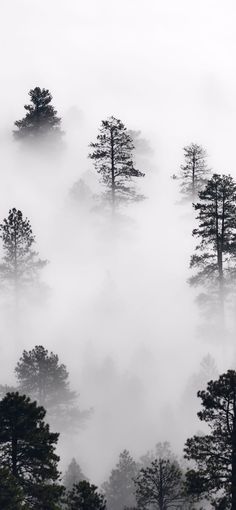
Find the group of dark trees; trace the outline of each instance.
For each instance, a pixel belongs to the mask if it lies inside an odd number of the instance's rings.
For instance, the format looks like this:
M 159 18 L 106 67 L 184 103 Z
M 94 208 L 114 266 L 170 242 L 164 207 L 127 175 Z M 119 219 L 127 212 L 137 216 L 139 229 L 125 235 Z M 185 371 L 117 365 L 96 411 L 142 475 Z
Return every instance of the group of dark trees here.
M 145 176 L 142 172 L 135 168 L 133 154 L 135 146 L 131 134 L 120 120 L 112 116 L 108 120 L 102 121 L 96 142 L 90 144 L 91 152 L 88 157 L 94 162 L 95 168 L 100 176 L 105 188 L 103 195 L 106 199 L 105 202 L 111 204 L 113 213 L 120 202 L 141 199 L 143 195 L 137 194 L 132 178 Z M 39 276 L 42 268 L 46 266 L 48 261 L 40 259 L 38 252 L 34 250 L 35 239 L 29 219 L 24 217 L 22 211 L 15 208 L 11 208 L 8 215 L 0 225 L 0 234 L 4 254 L 0 268 L 0 277 L 4 287 L 14 291 L 16 304 L 18 304 L 20 295 L 26 296 L 27 292 L 38 291 L 46 288 L 40 281 Z M 35 144 L 50 140 L 59 141 L 64 133 L 61 129 L 61 119 L 57 116 L 57 112 L 51 104 L 52 96 L 47 89 L 36 87 L 29 92 L 31 104 L 25 105 L 26 115 L 22 119 L 15 122 L 16 128 L 13 132 L 15 138 L 25 144 L 31 143 Z M 82 197 L 87 186 L 80 180 L 75 191 Z
M 21 395 L 17 392 L 9 392 L 0 402 L 0 508 L 6 510 L 105 510 L 106 506 L 104 496 L 98 492 L 97 487 L 85 480 L 75 482 L 72 487 L 65 487 L 61 481 L 61 474 L 58 469 L 59 457 L 55 452 L 59 434 L 52 432 L 44 420 L 46 413 L 45 409 L 25 395 Z
M 36 345 L 32 350 L 24 351 L 15 368 L 15 374 L 17 382 L 16 386 L 0 386 L 0 393 L 3 397 L 7 392 L 17 392 L 22 395 L 26 395 L 46 409 L 49 422 L 54 427 L 56 426 L 61 431 L 68 431 L 79 429 L 89 416 L 90 411 L 81 411 L 78 406 L 78 394 L 70 389 L 69 378 L 69 374 L 64 364 L 59 362 L 59 358 L 57 354 L 50 352 L 41 345 Z
M 8 392 L 0 402 L 0 507 L 6 510 L 38 510 L 114 510 L 135 509 L 139 510 L 180 508 L 193 509 L 208 503 L 215 509 L 236 510 L 236 371 L 230 370 L 216 379 L 208 382 L 206 390 L 198 391 L 198 396 L 201 400 L 202 410 L 198 413 L 199 419 L 208 426 L 208 432 L 199 434 L 187 439 L 184 450 L 185 457 L 190 463 L 186 470 L 171 452 L 168 443 L 158 444 L 155 451 L 142 457 L 139 462 L 135 462 L 126 449 L 121 453 L 118 463 L 100 490 L 85 477 L 74 458 L 70 464 L 62 482 L 58 467 L 59 458 L 55 452 L 59 434 L 51 431 L 49 425 L 44 422 L 46 410 L 27 396 L 14 392 Z
M 186 199 L 191 200 L 196 214 L 197 225 L 192 234 L 198 241 L 195 251 L 190 260 L 190 266 L 193 270 L 193 274 L 189 281 L 190 285 L 199 287 L 201 290 L 197 300 L 208 317 L 215 311 L 218 317 L 217 328 L 220 324 L 224 332 L 225 310 L 227 303 L 232 303 L 235 294 L 234 290 L 236 270 L 236 183 L 231 175 L 221 175 L 214 173 L 210 176 L 210 170 L 206 163 L 206 151 L 200 146 L 195 144 L 184 147 L 185 164 L 181 165 L 181 170 L 179 178 L 181 182 L 181 191 Z
M 171 508 L 184 509 L 207 508 L 211 507 L 220 510 L 236 510 L 236 372 L 231 369 L 217 378 L 208 382 L 206 389 L 198 391 L 198 397 L 201 401 L 202 410 L 198 412 L 198 417 L 209 430 L 205 432 L 200 432 L 187 440 L 184 449 L 184 456 L 188 463 L 187 467 L 174 456 L 167 443 L 157 445 L 155 450 L 142 457 L 139 462 L 135 462 L 126 450 L 120 454 L 118 465 L 112 470 L 108 481 L 102 486 L 107 502 L 107 510 L 121 510 L 128 509 L 147 510 L 151 509 L 166 510 Z

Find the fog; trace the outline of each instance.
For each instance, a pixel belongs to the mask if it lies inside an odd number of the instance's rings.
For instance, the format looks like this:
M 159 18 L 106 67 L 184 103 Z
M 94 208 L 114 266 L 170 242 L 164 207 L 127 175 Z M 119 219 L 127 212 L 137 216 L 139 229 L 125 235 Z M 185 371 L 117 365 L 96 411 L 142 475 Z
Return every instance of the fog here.
M 193 141 L 207 148 L 209 166 L 216 171 L 236 174 L 235 129 L 236 100 L 235 45 L 235 5 L 233 1 L 197 1 L 123 0 L 119 2 L 88 0 L 84 2 L 73 0 L 3 0 L 1 7 L 1 61 L 0 132 L 1 154 L 0 218 L 4 218 L 11 207 L 18 207 L 30 219 L 40 255 L 50 261 L 43 273 L 43 281 L 50 287 L 44 301 L 25 306 L 16 325 L 8 304 L 1 298 L 1 383 L 12 383 L 14 367 L 23 349 L 31 349 L 38 343 L 57 353 L 69 370 L 71 387 L 80 393 L 81 409 L 93 408 L 93 412 L 85 427 L 73 435 L 63 434 L 59 448 L 63 469 L 74 455 L 94 483 L 103 482 L 121 450 L 127 447 L 136 458 L 159 441 L 169 440 L 179 454 L 186 438 L 199 427 L 195 415 L 187 412 L 184 392 L 192 374 L 198 372 L 201 359 L 209 353 L 213 356 L 220 372 L 230 367 L 235 357 L 233 340 L 214 342 L 198 333 L 202 319 L 195 301 L 196 292 L 188 286 L 189 260 L 195 245 L 191 232 L 194 225 L 194 214 L 189 204 L 180 204 L 178 182 L 172 180 L 171 175 L 178 172 L 183 156 L 182 147 Z M 146 176 L 138 186 L 147 198 L 139 203 L 121 208 L 119 221 L 115 222 L 108 214 L 102 214 L 86 202 L 82 207 L 71 197 L 70 189 L 82 177 L 95 194 L 102 188 L 88 156 L 88 144 L 95 139 L 100 121 L 111 115 L 120 118 L 130 130 L 140 130 L 152 150 L 137 152 L 137 163 Z M 47 155 L 22 152 L 12 137 L 13 122 L 24 115 L 23 105 L 28 103 L 28 91 L 36 85 L 50 90 L 65 132 L 63 150 Z

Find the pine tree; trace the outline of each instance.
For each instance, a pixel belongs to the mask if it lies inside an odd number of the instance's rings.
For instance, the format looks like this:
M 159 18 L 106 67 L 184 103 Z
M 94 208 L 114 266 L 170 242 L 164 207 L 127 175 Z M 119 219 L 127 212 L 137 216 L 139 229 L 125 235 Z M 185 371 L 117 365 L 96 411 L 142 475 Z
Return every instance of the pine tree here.
M 193 229 L 193 236 L 199 238 L 200 242 L 196 248 L 196 253 L 191 258 L 190 267 L 198 270 L 189 280 L 190 284 L 194 286 L 207 287 L 208 294 L 201 294 L 200 299 L 205 303 L 215 304 L 222 314 L 223 314 L 225 298 L 230 289 L 233 276 L 235 272 L 235 246 L 236 224 L 236 184 L 231 176 L 214 174 L 207 184 L 204 190 L 199 192 L 199 202 L 194 204 L 194 208 L 197 212 L 198 228 Z
M 59 434 L 50 432 L 48 425 L 44 423 L 44 418 L 46 413 L 43 407 L 37 406 L 36 402 L 32 402 L 25 395 L 21 396 L 17 393 L 8 393 L 0 402 L 0 460 L 1 466 L 8 469 L 11 474 L 22 489 L 29 508 L 35 509 L 42 508 L 41 502 L 43 495 L 47 494 L 47 501 L 53 493 L 53 506 L 43 507 L 52 510 L 55 508 L 55 504 L 61 496 L 62 490 L 58 484 L 59 474 L 57 467 L 59 457 L 55 454 L 55 450 Z
M 60 127 L 61 119 L 57 116 L 57 112 L 54 107 L 50 104 L 52 100 L 52 96 L 48 89 L 41 89 L 40 87 L 36 87 L 28 92 L 32 103 L 24 106 L 27 113 L 24 118 L 15 122 L 15 126 L 19 129 L 12 131 L 16 139 L 38 139 L 49 135 L 58 136 L 62 134 Z
M 103 484 L 103 488 L 105 493 L 109 510 L 122 510 L 125 506 L 130 507 L 135 506 L 136 501 L 135 498 L 135 490 L 134 479 L 136 476 L 138 471 L 137 466 L 135 462 L 126 449 L 120 455 L 116 468 L 112 470 L 108 481 Z
M 75 458 L 73 458 L 70 463 L 66 472 L 63 479 L 64 483 L 64 487 L 65 486 L 67 490 L 72 490 L 73 486 L 73 485 L 77 484 L 82 481 L 88 481 L 86 476 L 83 473 L 79 464 L 77 463 Z
M 7 286 L 12 288 L 17 296 L 20 290 L 39 283 L 39 271 L 47 264 L 47 260 L 42 260 L 38 257 L 38 253 L 32 249 L 35 242 L 35 237 L 33 234 L 31 225 L 28 218 L 24 218 L 21 211 L 14 208 L 8 212 L 9 213 L 8 217 L 4 219 L 2 224 L 0 224 L 0 236 L 2 240 L 4 256 L 2 264 L 0 266 L 0 277 Z
M 205 149 L 201 146 L 193 143 L 188 146 L 183 147 L 184 153 L 185 163 L 181 167 L 181 172 L 180 176 L 181 182 L 181 192 L 188 198 L 195 201 L 195 199 L 206 183 L 210 171 L 207 166 L 206 161 L 207 155 Z
M 67 510 L 106 510 L 106 503 L 105 499 L 103 495 L 99 493 L 97 488 L 95 485 L 91 484 L 87 481 L 82 481 L 75 485 L 74 485 L 73 489 L 68 493 L 67 502 Z
M 139 198 L 135 191 L 132 181 L 132 177 L 140 177 L 145 175 L 134 167 L 133 156 L 134 145 L 131 137 L 128 133 L 126 128 L 122 122 L 111 116 L 108 120 L 102 121 L 100 131 L 97 137 L 97 142 L 89 144 L 93 151 L 89 156 L 94 162 L 95 167 L 98 172 L 102 176 L 102 180 L 106 187 L 107 194 L 112 204 L 113 210 L 120 200 L 135 199 Z
M 183 476 L 179 464 L 175 461 L 159 457 L 152 462 L 150 466 L 141 469 L 135 481 L 136 489 L 136 497 L 138 504 L 138 508 L 158 508 L 158 510 L 167 510 L 169 508 L 182 506 L 184 501 L 183 490 Z
M 207 498 L 215 508 L 229 508 L 232 510 L 236 510 L 236 371 L 229 370 L 217 379 L 209 381 L 205 391 L 198 391 L 198 396 L 201 400 L 202 410 L 198 412 L 198 416 L 201 421 L 206 423 L 209 428 L 209 433 L 194 436 L 186 441 L 185 450 L 185 455 L 187 459 L 191 461 L 192 466 L 187 473 L 187 488 L 190 494 L 195 495 L 196 499 L 201 498 Z
M 24 393 L 34 399 L 47 410 L 49 419 L 51 423 L 64 429 L 73 426 L 78 426 L 88 416 L 88 412 L 81 412 L 76 405 L 77 396 L 75 391 L 70 390 L 69 381 L 69 374 L 64 364 L 60 364 L 58 356 L 52 352 L 50 352 L 42 346 L 36 346 L 33 350 L 28 351 L 24 350 L 22 355 L 16 366 L 15 371 L 18 383 L 18 389 L 20 393 Z

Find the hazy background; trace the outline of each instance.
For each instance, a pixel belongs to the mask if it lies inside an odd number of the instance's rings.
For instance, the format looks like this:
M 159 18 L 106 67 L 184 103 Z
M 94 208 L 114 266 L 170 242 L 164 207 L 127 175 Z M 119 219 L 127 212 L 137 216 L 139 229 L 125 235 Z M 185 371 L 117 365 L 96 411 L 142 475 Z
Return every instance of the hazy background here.
M 0 10 L 1 85 L 0 104 L 1 181 L 0 190 L 0 218 L 6 216 L 10 207 L 20 208 L 30 219 L 37 238 L 40 255 L 51 262 L 44 272 L 44 281 L 50 285 L 50 293 L 44 305 L 26 308 L 16 332 L 7 305 L 3 306 L 0 326 L 1 342 L 1 382 L 12 382 L 13 369 L 23 348 L 29 349 L 40 343 L 57 353 L 70 371 L 71 386 L 80 392 L 81 408 L 94 407 L 94 414 L 86 428 L 77 435 L 61 438 L 63 466 L 75 455 L 85 473 L 96 483 L 101 483 L 121 449 L 128 448 L 135 455 L 141 454 L 160 440 L 169 440 L 179 452 L 187 436 L 197 427 L 194 415 L 186 421 L 184 394 L 190 375 L 199 370 L 200 360 L 209 352 L 214 356 L 220 370 L 228 369 L 234 357 L 234 342 L 222 344 L 203 341 L 197 332 L 200 319 L 194 300 L 194 292 L 187 285 L 189 259 L 194 246 L 191 233 L 194 222 L 191 207 L 178 205 L 178 184 L 169 177 L 179 169 L 182 159 L 182 147 L 192 141 L 207 147 L 209 165 L 216 171 L 236 174 L 235 128 L 236 100 L 236 61 L 235 2 L 213 0 L 187 1 L 133 0 L 39 0 L 2 0 Z M 87 159 L 89 142 L 95 139 L 100 121 L 110 115 L 120 118 L 129 129 L 140 130 L 154 151 L 137 155 L 137 161 L 147 174 L 141 186 L 148 199 L 141 204 L 126 209 L 122 225 L 114 227 L 109 219 L 72 203 L 68 193 L 76 180 L 83 176 L 95 192 L 100 188 L 91 162 Z M 24 115 L 23 105 L 28 103 L 28 91 L 36 86 L 49 88 L 65 131 L 65 150 L 54 159 L 22 154 L 12 139 L 13 123 Z

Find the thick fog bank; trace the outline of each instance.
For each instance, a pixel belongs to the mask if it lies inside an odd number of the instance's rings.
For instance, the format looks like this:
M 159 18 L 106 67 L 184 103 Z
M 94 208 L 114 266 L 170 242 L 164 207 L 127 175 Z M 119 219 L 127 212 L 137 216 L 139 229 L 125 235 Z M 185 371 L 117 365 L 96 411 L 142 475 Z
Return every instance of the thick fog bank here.
M 225 341 L 209 338 L 201 333 L 202 317 L 195 302 L 196 293 L 186 282 L 190 276 L 189 261 L 195 245 L 191 233 L 196 221 L 190 204 L 181 204 L 178 183 L 170 177 L 180 169 L 183 146 L 193 141 L 207 148 L 209 166 L 217 171 L 235 174 L 235 58 L 234 4 L 229 0 L 227 10 L 219 1 L 179 2 L 133 1 L 115 3 L 91 0 L 85 4 L 75 1 L 4 1 L 1 23 L 2 62 L 0 142 L 1 154 L 0 219 L 4 218 L 12 207 L 19 208 L 30 219 L 40 255 L 49 262 L 42 275 L 48 290 L 40 301 L 23 304 L 16 319 L 8 300 L 1 296 L 1 383 L 13 383 L 15 365 L 22 351 L 41 344 L 58 354 L 69 370 L 71 386 L 80 393 L 81 409 L 94 408 L 86 426 L 75 434 L 62 434 L 60 450 L 63 467 L 75 455 L 87 474 L 96 483 L 101 483 L 122 449 L 127 448 L 137 457 L 160 441 L 169 440 L 177 452 L 181 452 L 185 439 L 198 428 L 194 393 L 189 390 L 191 377 L 199 371 L 202 358 L 210 352 L 220 373 L 234 364 L 233 328 Z M 140 131 L 146 143 L 136 152 L 137 166 L 147 174 L 137 185 L 147 199 L 121 208 L 115 220 L 109 211 L 100 210 L 93 195 L 101 193 L 102 187 L 88 155 L 90 142 L 95 140 L 100 121 L 110 115 L 120 118 L 130 130 Z M 37 85 L 50 88 L 65 133 L 62 147 L 56 152 L 23 151 L 12 137 L 13 122 L 23 116 L 28 90 Z M 76 183 L 82 178 L 91 192 L 82 202 L 76 199 Z

